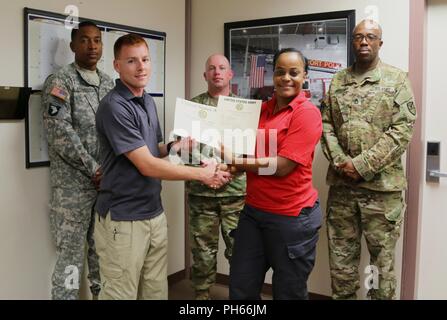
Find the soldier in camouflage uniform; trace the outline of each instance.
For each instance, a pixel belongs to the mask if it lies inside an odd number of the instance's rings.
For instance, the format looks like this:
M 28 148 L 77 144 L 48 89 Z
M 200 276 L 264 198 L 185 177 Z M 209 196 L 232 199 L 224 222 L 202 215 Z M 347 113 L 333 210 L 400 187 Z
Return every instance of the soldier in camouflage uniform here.
M 327 225 L 333 298 L 338 299 L 356 299 L 356 292 L 359 288 L 358 266 L 360 258 L 361 235 L 364 234 L 370 255 L 370 265 L 377 267 L 379 273 L 378 286 L 371 288 L 367 294 L 373 299 L 394 299 L 396 283 L 394 272 L 394 249 L 399 236 L 405 208 L 402 192 L 406 187 L 406 179 L 404 175 L 401 157 L 410 142 L 416 117 L 416 111 L 410 83 L 405 72 L 381 62 L 378 53 L 382 45 L 382 30 L 375 21 L 365 20 L 354 28 L 352 45 L 356 56 L 356 61 L 354 65 L 336 74 L 332 81 L 329 92 L 322 105 L 323 125 L 322 148 L 330 164 L 327 176 L 327 182 L 330 186 L 327 208 Z
M 209 299 L 209 289 L 216 282 L 217 256 L 219 237 L 219 225 L 220 225 L 223 238 L 226 245 L 225 256 L 229 261 L 232 255 L 233 239 L 229 233 L 237 227 L 240 212 L 244 206 L 246 182 L 245 174 L 239 174 L 228 184 L 218 190 L 214 190 L 196 181 L 189 181 L 186 185 L 188 193 L 190 240 L 194 263 L 192 267 L 192 280 L 197 300 Z M 228 96 L 234 96 L 230 91 L 230 83 L 233 73 L 226 57 L 215 53 L 208 58 L 205 67 L 204 77 L 208 84 L 208 91 L 193 98 L 192 101 L 211 106 L 217 106 L 219 95 Z M 216 156 L 211 148 L 200 145 L 200 155 L 193 153 L 194 164 L 200 162 L 197 157 L 214 158 L 220 162 L 220 158 Z
M 100 290 L 98 258 L 94 250 L 92 209 L 97 195 L 97 189 L 101 175 L 98 162 L 99 148 L 95 123 L 95 115 L 99 102 L 114 86 L 111 78 L 96 68 L 97 61 L 101 58 L 102 50 L 101 32 L 97 26 L 90 22 L 84 22 L 79 25 L 79 29 L 73 29 L 71 47 L 75 55 L 75 62 L 62 68 L 57 72 L 49 76 L 45 82 L 42 96 L 44 125 L 47 133 L 49 152 L 51 188 L 52 194 L 50 205 L 50 227 L 56 243 L 56 263 L 52 278 L 52 299 L 78 299 L 80 282 L 84 264 L 86 239 L 88 239 L 88 266 L 92 295 L 97 296 Z

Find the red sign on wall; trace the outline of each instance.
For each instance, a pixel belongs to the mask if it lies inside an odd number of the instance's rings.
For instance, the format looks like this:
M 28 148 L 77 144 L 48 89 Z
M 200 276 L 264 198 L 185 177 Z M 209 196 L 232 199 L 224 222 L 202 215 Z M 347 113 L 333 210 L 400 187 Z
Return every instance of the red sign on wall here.
M 315 67 L 327 69 L 337 70 L 341 68 L 343 64 L 339 63 L 328 61 L 317 60 L 309 59 L 309 61 L 308 62 L 310 67 Z

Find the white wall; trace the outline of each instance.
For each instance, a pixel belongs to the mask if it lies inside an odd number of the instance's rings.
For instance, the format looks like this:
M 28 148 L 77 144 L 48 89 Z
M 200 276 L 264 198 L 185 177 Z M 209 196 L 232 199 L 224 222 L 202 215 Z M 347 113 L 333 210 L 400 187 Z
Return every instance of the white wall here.
M 384 31 L 384 45 L 381 51 L 382 60 L 403 69 L 408 71 L 409 25 L 409 4 L 407 0 L 397 0 L 393 1 L 381 0 L 346 0 L 334 1 L 320 0 L 308 1 L 286 0 L 278 1 L 274 3 L 270 0 L 225 0 L 192 0 L 192 39 L 191 92 L 192 96 L 206 90 L 206 84 L 203 80 L 202 74 L 205 60 L 213 52 L 224 52 L 224 23 L 229 22 L 304 14 L 355 9 L 357 22 L 376 13 L 373 17 L 381 23 Z M 317 261 L 309 283 L 309 291 L 330 296 L 330 284 L 327 247 L 327 240 L 325 226 L 320 233 L 320 239 L 317 250 Z M 319 191 L 321 200 L 325 208 L 328 188 L 325 183 L 325 178 L 327 163 L 318 147 L 314 163 L 314 182 Z M 228 275 L 228 266 L 220 249 L 218 271 Z M 397 258 L 396 269 L 400 281 L 402 246 L 401 240 L 396 251 Z M 362 265 L 366 265 L 367 257 L 363 254 Z M 221 240 L 220 247 L 224 245 Z M 364 289 L 360 295 L 364 295 Z M 267 282 L 271 281 L 267 277 Z
M 50 295 L 50 277 L 55 260 L 54 247 L 51 241 L 48 218 L 49 184 L 49 173 L 48 168 L 25 169 L 25 152 L 24 121 L 0 121 L 0 218 L 0 299 L 48 299 Z M 18 0 L 14 1 L 2 1 L 0 15 L 0 38 L 5 40 L 0 53 L 0 86 L 24 86 L 23 31 L 23 8 L 27 7 L 60 13 L 64 13 L 65 6 L 70 4 L 78 6 L 80 16 L 100 20 L 165 32 L 167 33 L 166 59 L 166 132 L 172 131 L 175 98 L 184 96 L 184 79 L 185 67 L 184 60 L 185 40 L 184 33 L 185 13 L 183 1 L 173 0 L 133 0 L 129 1 L 111 0 L 69 0 L 55 1 L 47 0 L 35 1 Z M 169 232 L 169 275 L 184 269 L 184 230 L 183 183 L 170 182 L 163 184 L 163 202 L 168 216 Z
M 447 299 L 446 287 L 447 282 L 447 252 L 445 244 L 445 238 L 447 223 L 446 209 L 447 205 L 447 178 L 441 178 L 439 183 L 425 183 L 425 162 L 424 163 L 421 185 L 422 202 L 422 213 L 420 223 L 420 242 L 419 247 L 416 289 L 416 299 Z M 425 104 L 425 109 L 421 115 L 423 139 L 425 141 L 441 141 L 441 172 L 447 172 L 447 132 L 445 128 L 445 120 L 447 116 L 447 111 L 445 101 L 445 53 L 447 46 L 444 40 L 445 28 L 445 19 L 447 15 L 447 0 L 428 0 L 427 27 L 427 56 Z

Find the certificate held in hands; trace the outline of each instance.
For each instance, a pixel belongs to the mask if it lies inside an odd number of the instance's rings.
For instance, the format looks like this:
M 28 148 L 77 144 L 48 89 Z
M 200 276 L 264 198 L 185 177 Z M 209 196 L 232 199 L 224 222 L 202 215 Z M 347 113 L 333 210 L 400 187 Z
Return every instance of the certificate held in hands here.
M 190 136 L 199 142 L 215 147 L 218 147 L 220 143 L 232 149 L 234 153 L 239 154 L 254 155 L 256 142 L 256 137 L 262 101 L 223 96 L 220 96 L 217 107 L 208 106 L 177 98 L 174 125 L 174 134 L 185 137 Z
M 185 137 L 190 137 L 201 143 L 203 143 L 215 147 L 219 147 L 220 135 L 220 130 L 218 126 L 218 116 L 216 107 L 204 105 L 179 98 L 177 98 L 175 110 L 174 129 L 174 135 Z

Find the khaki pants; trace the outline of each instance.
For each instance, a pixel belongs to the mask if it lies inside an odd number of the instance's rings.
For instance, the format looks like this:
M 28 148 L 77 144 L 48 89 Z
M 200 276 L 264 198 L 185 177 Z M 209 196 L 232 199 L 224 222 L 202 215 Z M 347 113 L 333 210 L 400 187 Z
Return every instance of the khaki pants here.
M 168 244 L 166 215 L 163 213 L 149 220 L 131 221 L 112 221 L 109 212 L 105 219 L 96 214 L 94 234 L 97 252 L 99 256 L 100 273 L 102 282 L 102 288 L 99 296 L 99 300 L 120 299 L 132 300 L 139 299 L 168 299 L 167 274 L 167 250 Z

